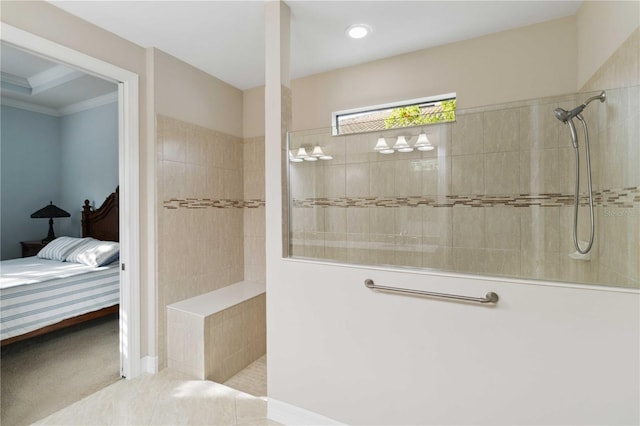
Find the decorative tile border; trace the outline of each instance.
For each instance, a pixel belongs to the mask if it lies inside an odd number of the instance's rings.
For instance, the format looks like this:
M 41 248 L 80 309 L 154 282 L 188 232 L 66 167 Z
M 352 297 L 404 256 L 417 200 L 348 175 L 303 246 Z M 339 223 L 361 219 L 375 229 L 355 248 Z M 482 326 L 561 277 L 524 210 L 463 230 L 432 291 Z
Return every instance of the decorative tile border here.
M 391 197 L 350 197 L 293 199 L 292 204 L 294 208 L 331 207 L 387 207 L 391 208 L 402 207 L 453 207 L 457 206 L 476 207 L 530 207 L 535 206 L 550 207 L 573 206 L 574 196 L 569 194 L 549 193 L 547 194 L 490 195 L 453 195 L 432 197 L 426 196 Z M 191 209 L 220 208 L 226 209 L 235 208 L 257 208 L 265 206 L 265 201 L 258 199 L 244 200 L 197 198 L 176 199 L 172 198 L 163 202 L 163 207 L 167 209 L 178 209 L 182 208 Z M 594 191 L 594 205 L 605 207 L 632 208 L 640 206 L 640 186 L 620 189 L 609 189 Z M 584 194 L 580 195 L 580 206 L 588 206 L 588 197 Z
M 392 197 L 354 197 L 293 199 L 293 207 L 298 208 L 325 207 L 416 207 L 420 206 L 431 207 L 452 207 L 456 206 L 479 207 L 491 207 L 495 206 L 510 207 L 530 207 L 535 206 L 548 207 L 571 206 L 574 202 L 574 195 L 554 193 L 549 194 L 491 195 L 455 195 L 431 197 L 427 196 Z M 608 207 L 632 208 L 640 204 L 640 187 L 633 187 L 617 190 L 607 190 L 594 191 L 594 205 Z M 584 194 L 580 195 L 580 206 L 588 206 L 588 197 Z
M 249 200 L 216 199 L 209 199 L 205 198 L 199 199 L 194 198 L 178 199 L 172 199 L 163 201 L 163 207 L 167 209 L 177 209 L 181 208 L 192 209 L 219 208 L 225 209 L 238 208 L 256 208 L 265 206 L 265 201 L 257 199 Z

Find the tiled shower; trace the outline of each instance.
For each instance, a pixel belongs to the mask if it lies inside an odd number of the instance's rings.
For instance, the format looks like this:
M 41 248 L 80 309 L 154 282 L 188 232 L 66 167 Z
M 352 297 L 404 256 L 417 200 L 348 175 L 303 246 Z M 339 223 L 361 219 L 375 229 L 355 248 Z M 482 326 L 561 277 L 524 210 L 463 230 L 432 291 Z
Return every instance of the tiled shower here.
M 332 129 L 291 132 L 290 148 L 294 154 L 300 146 L 310 148 L 319 144 L 332 160 L 289 163 L 291 253 L 293 257 L 317 259 L 355 264 L 386 265 L 519 278 L 632 287 L 640 287 L 640 165 L 640 134 L 638 124 L 640 85 L 607 90 L 607 102 L 590 105 L 583 113 L 589 127 L 595 202 L 596 237 L 590 260 L 573 260 L 573 212 L 575 160 L 568 128 L 554 117 L 554 108 L 573 108 L 595 93 L 588 92 L 457 111 L 455 122 L 332 137 Z M 390 146 L 402 134 L 412 145 L 423 130 L 435 146 L 433 151 L 384 154 L 374 151 L 378 137 L 384 137 Z M 581 159 L 581 202 L 578 231 L 580 240 L 589 239 L 583 135 L 580 131 Z
M 331 128 L 291 132 L 288 145 L 293 155 L 299 147 L 320 146 L 332 160 L 289 163 L 290 256 L 344 263 L 430 269 L 436 271 L 640 288 L 640 29 L 636 30 L 577 93 L 470 109 L 458 109 L 455 122 L 367 133 L 333 136 Z M 607 102 L 590 104 L 583 113 L 589 128 L 595 211 L 595 242 L 588 261 L 573 259 L 573 208 L 575 177 L 575 158 L 568 127 L 554 117 L 554 108 L 572 109 L 604 88 Z M 435 147 L 433 151 L 383 154 L 374 150 L 378 138 L 384 137 L 390 146 L 401 134 L 413 145 L 421 132 L 425 132 Z M 584 136 L 579 124 L 581 176 L 578 238 L 585 241 L 589 236 Z

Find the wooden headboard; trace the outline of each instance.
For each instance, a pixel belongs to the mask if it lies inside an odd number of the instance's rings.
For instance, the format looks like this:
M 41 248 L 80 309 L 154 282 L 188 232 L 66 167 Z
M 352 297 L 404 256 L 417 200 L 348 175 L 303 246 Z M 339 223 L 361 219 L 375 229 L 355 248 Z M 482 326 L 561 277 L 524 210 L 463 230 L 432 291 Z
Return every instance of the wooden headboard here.
M 93 210 L 89 201 L 85 199 L 82 215 L 82 237 L 92 237 L 99 240 L 112 241 L 119 241 L 119 186 L 115 191 L 109 195 L 98 209 Z

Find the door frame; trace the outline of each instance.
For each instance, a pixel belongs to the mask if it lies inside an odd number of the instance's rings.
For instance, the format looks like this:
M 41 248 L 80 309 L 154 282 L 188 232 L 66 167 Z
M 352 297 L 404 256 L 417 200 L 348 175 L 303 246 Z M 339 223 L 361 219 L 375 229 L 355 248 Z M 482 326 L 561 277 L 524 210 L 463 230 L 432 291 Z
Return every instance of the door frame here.
M 119 100 L 119 181 L 120 207 L 119 211 L 120 231 L 120 260 L 121 264 L 120 279 L 121 286 L 120 297 L 120 345 L 121 375 L 129 379 L 137 377 L 141 373 L 140 340 L 140 271 L 140 248 L 139 163 L 139 78 L 137 74 L 2 22 L 0 39 L 11 45 L 71 66 L 85 72 L 118 84 Z

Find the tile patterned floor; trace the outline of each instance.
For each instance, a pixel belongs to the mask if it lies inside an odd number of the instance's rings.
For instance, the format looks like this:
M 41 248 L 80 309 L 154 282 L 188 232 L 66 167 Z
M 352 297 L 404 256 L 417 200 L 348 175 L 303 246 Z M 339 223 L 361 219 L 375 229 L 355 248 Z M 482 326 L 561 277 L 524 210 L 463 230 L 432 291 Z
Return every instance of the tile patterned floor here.
M 265 398 L 258 398 L 211 381 L 194 380 L 183 374 L 166 369 L 154 375 L 145 375 L 132 380 L 122 380 L 39 421 L 37 425 L 192 425 L 280 425 L 267 418 L 267 403 Z
M 223 384 L 232 388 L 258 397 L 267 396 L 267 376 L 266 355 L 264 355 L 228 380 Z

